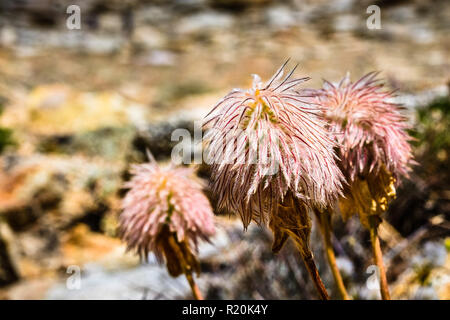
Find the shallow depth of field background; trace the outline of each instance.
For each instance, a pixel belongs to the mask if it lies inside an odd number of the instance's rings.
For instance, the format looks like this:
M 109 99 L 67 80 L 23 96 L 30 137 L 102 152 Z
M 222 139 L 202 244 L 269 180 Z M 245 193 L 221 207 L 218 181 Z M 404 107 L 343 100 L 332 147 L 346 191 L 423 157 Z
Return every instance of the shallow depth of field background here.
M 174 128 L 193 128 L 192 122 L 202 118 L 217 100 L 233 88 L 251 86 L 250 74 L 257 73 L 265 80 L 288 58 L 300 65 L 295 75 L 313 77 L 306 85 L 318 88 L 324 78 L 337 82 L 348 70 L 354 80 L 370 71 L 379 70 L 391 88 L 398 90 L 398 101 L 404 104 L 413 125 L 414 151 L 418 166 L 398 191 L 398 198 L 390 208 L 380 233 L 393 299 L 450 299 L 450 190 L 449 186 L 450 118 L 450 1 L 417 1 L 192 0 L 123 1 L 85 0 L 0 0 L 0 289 L 0 299 L 182 299 L 192 297 L 184 277 L 173 279 L 153 259 L 143 266 L 134 255 L 125 253 L 116 231 L 123 182 L 129 178 L 127 171 L 131 163 L 145 161 L 145 149 L 149 148 L 160 162 L 168 161 L 174 143 L 169 139 Z M 223 216 L 217 218 L 218 231 L 211 244 L 200 245 L 202 268 L 199 284 L 208 299 L 315 299 L 315 291 L 295 250 L 289 245 L 276 257 L 271 252 L 271 234 L 254 225 L 245 233 L 239 220 Z M 349 291 L 355 299 L 378 299 L 378 293 L 367 270 L 372 263 L 368 232 L 362 229 L 357 218 L 345 222 L 335 216 L 335 251 Z M 338 296 L 322 250 L 320 236 L 315 230 L 310 241 L 322 276 L 333 298 Z M 82 30 L 66 29 L 66 6 L 80 4 Z M 371 3 L 381 7 L 381 30 L 368 30 L 366 9 Z

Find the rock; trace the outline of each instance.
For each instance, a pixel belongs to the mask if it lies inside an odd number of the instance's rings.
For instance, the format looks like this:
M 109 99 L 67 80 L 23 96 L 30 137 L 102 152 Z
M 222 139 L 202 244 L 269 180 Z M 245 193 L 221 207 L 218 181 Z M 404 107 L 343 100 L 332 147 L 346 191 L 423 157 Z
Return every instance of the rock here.
M 103 268 L 93 265 L 84 266 L 79 289 L 69 289 L 65 282 L 57 284 L 48 290 L 46 294 L 46 299 L 67 300 L 90 300 L 94 299 L 103 300 L 113 300 L 122 299 L 126 300 L 161 299 L 178 299 L 189 294 L 190 290 L 187 281 L 182 277 L 174 278 L 170 277 L 164 267 L 154 264 L 144 265 L 136 268 L 113 272 L 104 270 Z
M 271 0 L 209 0 L 209 1 L 212 6 L 216 6 L 221 8 L 236 9 L 236 10 L 248 7 L 257 6 L 261 6 L 269 4 L 275 1 Z
M 189 98 L 185 98 L 178 109 L 171 112 L 166 112 L 159 114 L 153 116 L 153 120 L 149 123 L 145 129 L 139 131 L 133 143 L 135 148 L 141 152 L 145 156 L 146 149 L 151 150 L 154 155 L 159 159 L 167 159 L 171 156 L 174 146 L 181 142 L 188 142 L 181 139 L 183 138 L 176 139 L 172 142 L 172 133 L 176 130 L 188 130 L 194 150 L 202 145 L 193 141 L 195 132 L 199 135 L 199 139 L 201 139 L 201 125 L 203 117 L 209 112 L 208 106 L 213 105 L 217 102 L 218 94 L 201 94 L 195 95 Z
M 24 107 L 8 108 L 2 116 L 2 122 L 6 125 L 22 128 L 31 133 L 43 135 L 64 135 L 95 130 L 107 127 L 125 127 L 130 125 L 138 127 L 145 125 L 149 116 L 148 110 L 144 106 L 128 101 L 120 95 L 114 92 L 80 92 L 63 85 L 56 84 L 38 86 L 29 93 L 24 102 Z
M 234 16 L 225 13 L 221 13 L 214 11 L 206 11 L 200 13 L 191 15 L 181 19 L 181 21 L 177 24 L 176 29 L 179 34 L 189 34 L 202 33 L 215 30 L 220 30 L 227 29 L 232 27 L 234 23 Z
M 345 257 L 338 257 L 337 256 L 336 261 L 338 268 L 340 271 L 344 276 L 351 277 L 354 273 L 354 265 L 352 261 L 349 258 Z
M 394 102 L 399 103 L 406 107 L 410 110 L 414 110 L 415 108 L 422 107 L 429 105 L 432 101 L 436 99 L 445 97 L 449 95 L 449 87 L 445 85 L 442 85 L 437 87 L 412 94 L 404 93 L 398 94 L 398 96 L 394 98 Z
M 81 44 L 81 50 L 92 54 L 96 54 L 103 55 L 117 53 L 121 48 L 124 43 L 124 39 L 119 35 L 103 35 L 90 33 L 86 33 L 83 37 L 83 41 Z
M 381 300 L 381 296 L 379 288 L 375 287 L 376 286 L 368 288 L 367 284 L 364 284 L 360 286 L 355 290 L 353 290 L 357 293 L 356 295 L 352 292 L 349 293 L 353 296 L 357 296 L 358 299 L 369 300 Z
M 182 276 L 175 278 L 170 277 L 164 265 L 160 265 L 152 254 L 147 263 L 141 264 L 136 256 L 130 253 L 125 254 L 125 247 L 119 240 L 108 238 L 102 235 L 92 233 L 81 225 L 73 229 L 66 239 L 63 248 L 65 259 L 65 265 L 79 266 L 81 273 L 80 288 L 72 289 L 67 286 L 68 275 L 47 290 L 45 294 L 47 299 L 99 299 L 103 300 L 118 299 L 130 299 L 134 300 L 147 299 L 176 299 L 190 296 L 190 290 L 186 279 Z M 231 223 L 225 219 L 219 219 L 217 233 L 212 239 L 212 243 L 201 242 L 199 248 L 199 256 L 201 260 L 207 260 L 219 255 L 231 245 L 228 230 L 228 226 L 239 227 L 237 223 Z M 200 288 L 208 288 L 208 281 L 203 281 L 203 276 L 200 276 L 198 281 Z
M 104 269 L 113 271 L 119 269 L 124 269 L 137 266 L 139 262 L 139 258 L 135 255 L 131 253 L 126 253 L 126 246 L 117 238 L 110 237 L 96 232 L 92 232 L 86 224 L 77 224 L 69 232 L 62 237 L 62 243 L 61 247 L 63 263 L 64 267 L 72 265 L 82 266 L 86 264 L 99 264 Z
M 3 26 L 0 30 L 0 43 L 2 46 L 9 47 L 13 46 L 16 42 L 17 40 L 17 36 L 16 32 L 14 28 L 9 26 Z
M 99 229 L 103 206 L 108 204 L 121 186 L 120 172 L 124 169 L 119 166 L 109 166 L 102 160 L 94 162 L 81 157 L 43 156 L 34 156 L 25 158 L 20 157 L 8 161 L 15 163 L 8 166 L 5 159 L 1 159 L 3 169 L 0 179 L 0 213 L 16 231 L 26 230 L 32 224 L 36 222 L 42 226 L 48 226 L 51 230 L 65 228 L 75 221 L 85 218 L 89 214 L 93 215 L 91 219 L 92 227 Z
M 350 10 L 354 7 L 355 3 L 355 0 L 336 0 L 338 1 L 333 1 L 328 4 L 328 9 L 329 13 L 335 14 L 338 13 L 342 13 Z
M 448 300 L 450 293 L 450 275 L 449 271 L 450 259 L 450 255 L 441 241 L 437 242 L 428 242 L 421 248 L 421 252 L 413 258 L 410 262 L 411 267 L 405 270 L 398 279 L 392 286 L 392 296 L 396 299 L 407 299 L 411 297 L 415 299 L 433 299 Z
M 113 164 L 100 160 L 92 161 L 79 156 L 68 157 L 60 156 L 33 156 L 29 157 L 9 156 L 1 158 L 0 193 L 0 220 L 6 221 L 16 234 L 14 243 L 20 253 L 14 261 L 17 266 L 18 273 L 25 279 L 32 277 L 40 277 L 44 274 L 48 276 L 53 275 L 68 264 L 84 263 L 88 259 L 92 261 L 103 257 L 118 248 L 122 248 L 120 241 L 97 233 L 89 232 L 88 228 L 101 233 L 106 225 L 102 222 L 107 213 L 111 216 L 120 212 L 117 194 L 122 185 L 122 174 L 125 170 L 125 165 L 118 163 Z M 86 227 L 70 230 L 75 226 L 83 222 Z M 87 237 L 80 240 L 80 233 Z M 3 251 L 0 240 L 0 255 Z M 0 264 L 8 260 L 0 259 Z M 1 241 L 5 238 L 0 236 Z
M 114 33 L 110 33 L 106 34 L 89 32 L 82 26 L 82 30 L 69 30 L 65 29 L 59 30 L 51 30 L 47 31 L 39 29 L 18 28 L 16 29 L 17 35 L 16 45 L 20 47 L 33 47 L 41 49 L 55 48 L 70 49 L 77 50 L 83 52 L 98 54 L 110 54 L 119 50 L 123 44 L 123 38 L 120 34 Z
M 379 36 L 385 40 L 398 41 L 402 41 L 409 42 L 413 44 L 426 45 L 436 42 L 437 38 L 434 30 L 425 20 L 424 22 L 412 21 L 408 23 L 404 23 L 392 22 L 389 19 L 386 23 L 382 21 L 382 27 L 380 30 L 376 30 L 360 29 L 361 33 L 368 36 Z
M 440 267 L 446 264 L 447 256 L 447 251 L 444 244 L 435 242 L 426 242 L 422 250 L 421 254 L 415 256 L 411 259 L 411 263 L 417 268 L 423 267 L 424 265 L 428 265 L 434 267 Z
M 433 287 L 421 287 L 417 289 L 413 297 L 412 298 L 416 300 L 437 300 L 439 299 L 438 295 Z
M 107 33 L 120 33 L 123 29 L 123 23 L 122 18 L 120 15 L 113 13 L 104 13 L 106 14 L 101 14 L 98 18 L 98 27 L 100 31 Z
M 165 35 L 157 29 L 153 27 L 149 26 L 140 26 L 135 28 L 133 32 L 132 39 L 133 43 L 137 46 L 146 49 L 152 49 L 159 48 L 159 49 L 167 47 L 168 41 Z
M 147 149 L 151 151 L 155 156 L 158 160 L 165 159 L 170 159 L 173 147 L 179 142 L 177 141 L 171 141 L 172 132 L 177 129 L 186 129 L 192 132 L 192 123 L 188 122 L 179 122 L 175 124 L 165 123 L 153 124 L 148 126 L 146 130 L 141 130 L 138 134 L 133 142 L 135 148 L 145 155 Z
M 28 280 L 19 282 L 8 287 L 8 290 L 4 291 L 0 290 L 0 299 L 17 300 L 41 300 L 46 298 L 46 294 L 49 289 L 54 285 L 57 280 L 48 276 L 43 278 L 30 279 Z
M 176 54 L 170 51 L 166 50 L 153 50 L 148 53 L 144 55 L 141 55 L 137 60 L 138 64 L 143 65 L 162 66 L 169 67 L 174 65 L 177 59 L 177 58 Z
M 275 6 L 267 9 L 266 12 L 266 18 L 269 25 L 276 29 L 285 29 L 296 25 L 296 17 L 293 12 L 292 8 L 285 6 Z
M 414 21 L 417 18 L 414 6 L 412 5 L 401 5 L 392 8 L 386 12 L 386 17 L 395 21 L 399 23 L 406 23 Z
M 173 0 L 174 4 L 173 5 L 174 11 L 178 12 L 183 14 L 200 10 L 204 9 L 206 8 L 208 4 L 208 0 Z
M 333 26 L 335 31 L 338 32 L 351 32 L 357 30 L 363 26 L 363 21 L 360 21 L 360 19 L 358 16 L 349 14 L 342 14 L 334 17 L 334 22 Z
M 137 134 L 136 128 L 131 126 L 125 126 L 123 127 L 106 127 L 94 130 L 84 132 L 76 133 L 72 135 L 56 135 L 41 137 L 37 145 L 37 149 L 41 152 L 57 154 L 64 154 L 71 155 L 82 154 L 89 157 L 100 157 L 107 161 L 123 163 L 130 157 L 134 156 L 134 151 L 132 146 L 132 142 Z
M 3 222 L 0 215 L 0 287 L 13 283 L 19 280 L 20 276 L 17 264 L 17 258 L 16 245 L 14 242 L 14 237 L 12 232 L 7 224 Z
M 418 44 L 430 44 L 435 42 L 436 40 L 435 32 L 427 25 L 423 23 L 413 23 L 408 30 L 408 34 L 410 39 L 414 42 Z
M 171 12 L 166 8 L 162 6 L 145 6 L 135 11 L 134 18 L 137 27 L 139 28 L 140 26 L 144 27 L 146 25 L 151 25 L 156 27 L 160 27 L 165 24 L 169 22 L 172 17 Z

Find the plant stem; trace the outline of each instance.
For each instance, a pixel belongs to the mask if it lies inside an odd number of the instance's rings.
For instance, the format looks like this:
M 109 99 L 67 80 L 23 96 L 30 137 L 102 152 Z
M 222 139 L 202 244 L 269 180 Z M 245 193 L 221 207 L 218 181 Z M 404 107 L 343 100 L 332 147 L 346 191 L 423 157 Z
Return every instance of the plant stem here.
M 311 253 L 307 254 L 308 253 L 304 254 L 301 249 L 300 252 L 302 253 L 302 257 L 306 267 L 310 275 L 319 294 L 320 299 L 323 300 L 329 300 L 329 297 L 325 287 L 321 279 Z
M 329 297 L 325 287 L 321 279 L 313 258 L 313 255 L 309 247 L 309 242 L 312 224 L 305 204 L 300 200 L 293 196 L 293 194 L 288 194 L 285 198 L 284 203 L 279 205 L 278 215 L 272 217 L 270 225 L 275 237 L 274 244 L 277 252 L 287 239 L 286 234 L 291 237 L 300 253 L 307 269 L 319 294 L 320 299 L 325 300 L 329 300 Z
M 195 299 L 198 300 L 204 300 L 200 290 L 195 282 L 194 278 L 191 272 L 186 272 L 185 275 L 191 288 L 191 290 Z
M 184 273 L 189 284 L 193 295 L 196 300 L 203 300 L 203 297 L 200 290 L 195 282 L 192 272 L 192 268 L 186 264 L 186 262 L 182 252 L 174 235 L 170 235 L 168 238 L 169 242 L 171 245 L 182 267 L 183 273 Z
M 390 300 L 390 295 L 387 280 L 386 274 L 383 263 L 382 253 L 379 240 L 378 233 L 378 224 L 372 223 L 370 225 L 370 235 L 375 262 L 379 270 L 380 280 L 380 290 L 381 296 L 383 300 Z
M 341 296 L 343 300 L 350 300 L 347 292 L 341 275 L 337 265 L 335 255 L 332 244 L 331 239 L 331 227 L 330 223 L 331 217 L 330 211 L 326 210 L 323 212 L 315 211 L 320 224 L 320 229 L 322 233 L 328 262 L 334 278 L 336 285 Z

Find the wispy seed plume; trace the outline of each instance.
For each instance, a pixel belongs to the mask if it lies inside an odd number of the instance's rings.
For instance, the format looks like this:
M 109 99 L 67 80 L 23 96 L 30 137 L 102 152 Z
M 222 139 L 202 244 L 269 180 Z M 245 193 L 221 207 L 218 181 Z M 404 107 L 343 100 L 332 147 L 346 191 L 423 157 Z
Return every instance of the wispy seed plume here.
M 253 86 L 248 90 L 234 89 L 217 104 L 206 117 L 204 127 L 207 131 L 204 138 L 207 157 L 211 163 L 213 192 L 218 195 L 218 207 L 239 214 L 246 228 L 252 219 L 259 223 L 268 223 L 271 216 L 278 211 L 278 204 L 282 203 L 288 192 L 308 206 L 324 207 L 336 198 L 341 187 L 341 174 L 335 162 L 334 148 L 335 142 L 326 129 L 326 122 L 322 118 L 320 108 L 312 102 L 313 97 L 308 90 L 299 89 L 299 85 L 307 81 L 308 77 L 291 79 L 294 69 L 287 76 L 282 77 L 287 61 L 273 76 L 268 82 L 263 83 L 258 75 L 253 75 Z
M 195 253 L 199 239 L 208 241 L 209 237 L 214 234 L 214 223 L 212 209 L 208 200 L 202 191 L 202 182 L 196 178 L 193 169 L 181 167 L 160 167 L 153 159 L 151 162 L 137 165 L 133 165 L 131 172 L 134 176 L 125 185 L 129 190 L 122 202 L 123 211 L 120 217 L 120 225 L 121 237 L 127 244 L 129 250 L 136 251 L 142 258 L 147 259 L 149 253 L 153 252 L 160 261 L 165 260 L 169 273 L 173 276 L 177 276 L 184 272 L 192 270 L 198 270 L 198 264 Z

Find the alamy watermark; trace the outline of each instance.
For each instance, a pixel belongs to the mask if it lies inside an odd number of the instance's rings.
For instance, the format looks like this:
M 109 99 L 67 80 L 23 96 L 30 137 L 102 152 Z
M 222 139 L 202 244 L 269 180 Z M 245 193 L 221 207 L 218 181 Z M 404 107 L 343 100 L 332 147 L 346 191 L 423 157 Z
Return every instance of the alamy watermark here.
M 370 265 L 366 270 L 366 273 L 370 275 L 366 281 L 366 287 L 370 290 L 377 290 L 377 292 L 380 288 L 380 271 L 378 266 L 374 265 Z
M 81 268 L 77 265 L 71 265 L 67 267 L 66 273 L 71 275 L 67 278 L 66 283 L 66 288 L 69 290 L 80 290 L 81 288 Z
M 234 128 L 225 133 L 215 128 L 210 128 L 203 132 L 202 127 L 203 121 L 194 121 L 194 133 L 193 137 L 189 130 L 181 128 L 176 129 L 172 132 L 171 141 L 178 143 L 172 148 L 171 159 L 174 164 L 198 164 L 239 165 L 258 164 L 263 170 L 266 175 L 272 175 L 277 173 L 279 168 L 279 160 L 273 152 L 269 152 L 271 146 L 260 142 L 270 140 L 270 144 L 274 146 L 279 146 L 281 133 L 277 130 L 273 129 L 269 132 L 257 130 Z M 290 161 L 288 158 L 283 161 Z M 209 143 L 209 141 L 214 141 L 214 143 Z M 256 143 L 249 143 L 251 141 Z
M 69 15 L 66 20 L 66 27 L 70 30 L 80 30 L 81 28 L 81 10 L 80 6 L 76 5 L 69 5 L 66 10 L 66 13 Z
M 369 30 L 380 29 L 381 29 L 381 10 L 379 6 L 375 5 L 369 5 L 371 6 L 367 7 L 366 13 L 371 15 L 367 18 L 366 23 L 366 25 Z
M 71 4 L 66 9 L 66 13 L 69 15 L 66 20 L 66 27 L 70 30 L 81 30 L 81 9 L 79 5 Z M 377 29 L 381 29 L 381 8 L 377 5 L 371 5 L 366 8 L 366 13 L 371 15 L 366 19 L 366 25 L 368 29 L 372 30 Z

